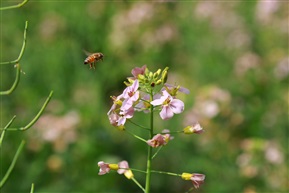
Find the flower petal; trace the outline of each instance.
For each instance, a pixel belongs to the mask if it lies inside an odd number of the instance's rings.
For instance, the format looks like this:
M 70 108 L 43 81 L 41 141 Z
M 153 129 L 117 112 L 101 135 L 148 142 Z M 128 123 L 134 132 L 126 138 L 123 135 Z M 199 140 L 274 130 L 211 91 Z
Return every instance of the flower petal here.
M 160 113 L 160 117 L 164 120 L 167 120 L 171 118 L 171 116 L 172 118 L 174 114 L 170 107 L 166 105 L 165 107 L 164 105 Z
M 153 106 L 157 106 L 162 104 L 162 103 L 166 100 L 161 97 L 160 99 L 156 99 L 150 102 Z
M 179 113 L 183 112 L 184 108 L 184 104 L 181 100 L 177 99 L 173 99 L 169 105 L 171 109 L 175 114 L 179 114 Z

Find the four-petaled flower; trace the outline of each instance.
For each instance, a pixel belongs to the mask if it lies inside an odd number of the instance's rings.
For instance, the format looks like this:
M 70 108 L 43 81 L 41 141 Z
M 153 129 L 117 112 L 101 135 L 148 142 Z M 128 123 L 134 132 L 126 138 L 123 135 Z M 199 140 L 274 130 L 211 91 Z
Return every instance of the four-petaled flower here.
M 138 75 L 143 75 L 144 74 L 147 67 L 146 65 L 142 66 L 141 68 L 137 67 L 133 69 L 132 70 L 131 72 L 134 77 L 130 79 L 134 79 L 138 78 Z
M 122 110 L 126 110 L 132 107 L 134 102 L 138 100 L 139 98 L 139 94 L 138 87 L 139 89 L 139 84 L 138 80 L 135 80 L 132 85 L 128 87 L 124 90 L 122 95 L 124 99 L 124 100 L 120 109 Z
M 166 145 L 169 141 L 173 139 L 174 138 L 170 136 L 169 131 L 170 130 L 163 130 L 163 133 L 167 133 L 165 134 L 159 134 L 155 135 L 152 139 L 148 140 L 147 139 L 147 144 L 151 146 L 152 147 L 156 148 L 157 147 Z
M 203 174 L 195 173 L 189 174 L 191 173 L 184 173 L 181 175 L 182 179 L 187 180 L 191 180 L 195 188 L 199 188 L 201 184 L 203 184 L 205 179 L 205 175 Z
M 181 100 L 173 98 L 166 90 L 164 90 L 162 91 L 163 95 L 158 99 L 156 99 L 151 102 L 152 105 L 155 106 L 161 105 L 162 107 L 162 109 L 160 113 L 160 117 L 164 120 L 170 119 L 174 114 L 178 114 L 184 111 L 184 104 Z
M 134 108 L 132 106 L 131 108 L 123 110 L 119 113 L 120 115 L 118 120 L 117 121 L 117 126 L 121 126 L 122 124 L 122 127 L 125 123 L 127 118 L 128 119 L 129 119 L 133 117 L 134 112 Z

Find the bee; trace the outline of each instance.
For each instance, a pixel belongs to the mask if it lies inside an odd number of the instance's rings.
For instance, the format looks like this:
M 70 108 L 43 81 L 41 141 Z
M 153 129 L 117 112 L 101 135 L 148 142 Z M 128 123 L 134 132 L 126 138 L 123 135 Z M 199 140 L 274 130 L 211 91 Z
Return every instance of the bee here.
M 84 61 L 85 66 L 87 64 L 91 65 L 90 66 L 90 70 L 91 68 L 95 69 L 95 66 L 96 62 L 100 61 L 100 60 L 104 61 L 103 60 L 104 55 L 102 53 L 98 52 L 99 53 L 88 53 L 88 56 Z

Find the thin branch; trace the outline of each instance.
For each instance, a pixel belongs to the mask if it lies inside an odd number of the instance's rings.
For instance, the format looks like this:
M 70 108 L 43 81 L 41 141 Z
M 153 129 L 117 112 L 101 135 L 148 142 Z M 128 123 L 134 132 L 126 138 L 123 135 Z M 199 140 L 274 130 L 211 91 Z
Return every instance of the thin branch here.
M 16 117 L 17 116 L 13 116 L 13 117 L 4 128 L 4 129 L 1 134 L 0 141 L 0 147 L 1 149 L 3 139 L 4 139 L 5 132 L 6 130 L 12 123 Z
M 4 10 L 17 8 L 21 7 L 29 1 L 30 0 L 23 0 L 23 2 L 19 3 L 20 4 L 5 7 L 0 7 L 0 11 Z
M 7 180 L 14 167 L 20 153 L 24 146 L 25 142 L 26 141 L 22 141 L 17 150 L 16 154 L 15 154 L 13 159 L 6 173 L 2 179 L 0 183 L 0 188 L 4 187 L 3 186 Z
M 132 179 L 137 186 L 144 192 L 145 192 L 145 190 L 139 182 L 133 177 Z
M 18 128 L 6 128 L 7 131 L 24 131 L 28 129 L 34 125 L 35 123 L 40 117 L 44 110 L 48 104 L 53 94 L 53 91 L 51 91 L 48 97 L 43 105 L 40 110 L 30 123 L 29 122 L 26 126 Z M 5 130 L 2 128 L 0 128 L 0 130 Z
M 153 160 L 155 157 L 163 147 L 163 146 L 159 147 L 158 149 L 152 157 Z
M 34 183 L 32 183 L 30 193 L 33 193 L 34 191 Z
M 144 139 L 138 136 L 127 130 L 125 130 L 127 133 L 140 140 L 146 143 L 148 142 Z
M 15 65 L 16 71 L 16 77 L 14 82 L 10 89 L 9 89 L 5 91 L 0 91 L 0 95 L 8 95 L 12 93 L 16 88 L 17 87 L 20 80 L 21 68 L 19 63 Z
M 19 62 L 23 55 L 26 45 L 26 37 L 28 26 L 28 21 L 25 22 L 25 27 L 23 37 L 23 42 L 21 50 L 17 59 L 12 61 L 4 62 L 0 62 L 1 66 L 3 64 L 14 64 L 19 63 Z
M 129 119 L 127 119 L 129 122 L 143 129 L 150 131 L 150 129 L 136 123 Z

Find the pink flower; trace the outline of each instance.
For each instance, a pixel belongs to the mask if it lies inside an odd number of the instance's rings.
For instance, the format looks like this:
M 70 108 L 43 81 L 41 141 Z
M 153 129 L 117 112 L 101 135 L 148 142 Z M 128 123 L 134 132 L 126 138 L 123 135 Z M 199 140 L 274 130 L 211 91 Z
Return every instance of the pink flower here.
M 191 179 L 193 184 L 195 188 L 199 188 L 201 184 L 203 184 L 205 179 L 205 175 L 203 174 L 193 173 Z
M 166 83 L 165 82 L 165 87 L 164 87 L 172 96 L 176 96 L 177 92 L 179 91 L 183 93 L 188 94 L 190 93 L 189 89 L 182 87 L 173 85 Z
M 156 99 L 151 102 L 152 105 L 156 106 L 161 105 L 162 107 L 162 109 L 160 113 L 160 117 L 164 120 L 170 119 L 174 114 L 178 114 L 184 111 L 184 104 L 181 100 L 177 99 L 175 99 L 165 90 L 162 91 L 163 95 L 158 99 Z
M 169 133 L 165 133 L 167 134 L 158 134 L 156 135 L 151 139 L 147 141 L 147 144 L 151 146 L 152 147 L 156 148 L 157 147 L 166 145 L 172 138 Z M 163 131 L 164 133 L 168 131 L 169 130 L 165 130 Z
M 109 164 L 102 161 L 100 161 L 99 160 L 98 165 L 100 168 L 98 175 L 103 175 L 107 173 L 109 173 L 110 169 Z
M 99 160 L 98 165 L 100 168 L 98 175 L 103 175 L 107 173 L 109 173 L 110 170 L 118 170 L 116 171 L 120 174 L 124 174 L 128 179 L 134 178 L 132 177 L 134 176 L 132 172 L 129 168 L 128 163 L 128 162 L 124 160 L 116 164 L 112 164 L 106 163 L 102 161 L 100 161 Z
M 124 160 L 125 161 L 122 161 L 118 163 L 119 169 L 116 171 L 120 174 L 124 174 L 128 179 L 134 178 L 132 177 L 134 176 L 132 172 L 129 168 L 128 162 Z
M 201 184 L 203 184 L 205 179 L 205 175 L 204 174 L 192 173 L 193 174 L 188 173 L 184 173 L 181 175 L 182 179 L 187 180 L 191 180 L 195 188 L 199 188 Z
M 151 111 L 149 110 L 151 105 L 149 101 L 150 101 L 150 95 L 148 94 L 144 94 L 143 98 L 142 96 L 141 98 L 135 106 L 135 110 L 139 111 L 143 111 L 144 113 L 148 113 Z
M 120 113 L 119 119 L 117 121 L 117 126 L 124 125 L 127 119 L 129 119 L 133 117 L 134 113 L 134 108 L 132 107 L 126 110 L 122 110 Z
M 200 134 L 204 132 L 203 128 L 201 127 L 199 123 L 195 123 L 195 124 L 188 126 L 183 129 L 183 132 L 186 134 L 191 134 L 193 133 Z
M 121 99 L 123 98 L 123 94 L 120 95 L 116 97 L 115 96 L 111 97 L 113 101 L 113 104 L 109 111 L 108 111 L 107 115 L 109 115 L 113 112 L 116 111 L 117 108 L 122 105 L 122 100 Z
M 147 67 L 146 65 L 142 66 L 141 68 L 137 67 L 133 69 L 132 70 L 131 72 L 134 77 L 134 78 L 138 78 L 139 73 L 140 74 L 143 75 L 144 74 Z
M 134 102 L 138 100 L 140 95 L 138 90 L 139 86 L 139 84 L 138 80 L 135 80 L 133 84 L 125 89 L 122 95 L 124 99 L 123 104 L 122 102 L 121 110 L 126 110 L 132 107 Z

